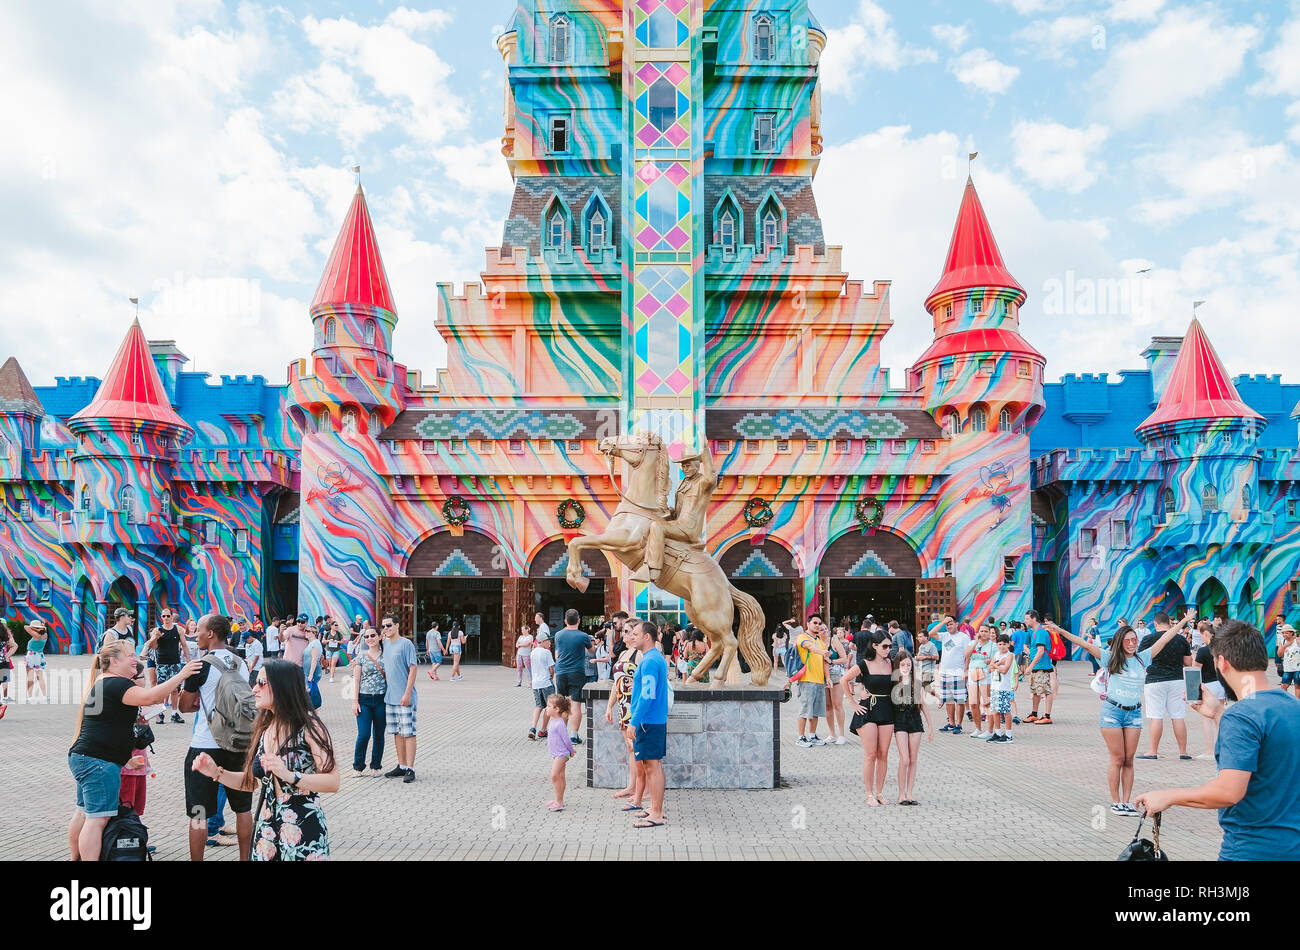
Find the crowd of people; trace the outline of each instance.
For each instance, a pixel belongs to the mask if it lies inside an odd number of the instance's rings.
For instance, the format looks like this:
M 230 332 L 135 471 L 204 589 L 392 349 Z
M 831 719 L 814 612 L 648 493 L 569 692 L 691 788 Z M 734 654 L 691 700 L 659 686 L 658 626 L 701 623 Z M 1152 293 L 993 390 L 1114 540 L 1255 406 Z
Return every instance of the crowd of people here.
M 893 756 L 897 805 L 916 806 L 920 750 L 938 734 L 969 735 L 990 744 L 1012 743 L 1017 724 L 1052 726 L 1060 662 L 1074 646 L 1092 661 L 1112 812 L 1128 816 L 1178 805 L 1221 808 L 1225 857 L 1275 854 L 1279 834 L 1300 846 L 1300 819 L 1266 815 L 1280 788 L 1300 795 L 1300 705 L 1285 693 L 1300 695 L 1300 636 L 1279 617 L 1274 627 L 1280 688 L 1267 683 L 1268 657 L 1260 631 L 1242 622 L 1155 613 L 1151 628 L 1121 619 L 1110 631 L 1092 618 L 1079 636 L 1030 609 L 1021 620 L 969 622 L 938 614 L 914 635 L 900 622 L 828 625 L 820 612 L 782 622 L 772 637 L 772 655 L 797 705 L 797 748 L 807 749 L 859 739 L 866 805 L 881 807 Z M 465 633 L 455 624 L 444 637 L 435 623 L 424 637 L 424 655 L 388 615 L 375 627 L 358 615 L 352 623 L 302 614 L 262 624 L 213 615 L 185 622 L 171 609 L 160 610 L 158 626 L 137 638 L 130 611 L 119 608 L 97 651 L 68 763 L 78 789 L 68 846 L 73 859 L 94 860 L 105 828 L 123 802 L 143 815 L 151 724 L 194 722 L 183 771 L 190 858 L 201 861 L 206 848 L 238 845 L 245 860 L 305 860 L 329 857 L 329 836 L 320 796 L 338 790 L 340 778 L 331 736 L 319 717 L 321 680 L 344 674 L 357 729 L 351 776 L 415 779 L 418 665 L 427 659 L 433 680 L 445 655 L 453 657 L 452 682 L 459 682 Z M 533 690 L 527 739 L 547 742 L 553 797 L 545 806 L 555 813 L 566 809 L 567 765 L 583 742 L 584 686 L 600 680 L 613 682 L 603 716 L 622 733 L 628 756 L 628 783 L 614 795 L 637 829 L 663 826 L 668 681 L 695 675 L 708 644 L 696 629 L 631 617 L 623 610 L 588 632 L 571 608 L 554 634 L 539 612 L 515 639 L 516 686 Z M 1165 718 L 1171 722 L 1179 759 L 1189 760 L 1187 709 L 1199 713 L 1207 758 L 1218 758 L 1219 777 L 1199 789 L 1133 794 L 1135 760 L 1159 758 Z M 27 625 L 28 692 L 46 691 L 41 676 L 49 632 L 40 621 Z M 1027 682 L 1032 709 L 1022 720 L 1017 700 L 1021 684 Z M 1191 698 L 1183 670 L 1199 672 L 1199 697 Z M 0 662 L 18 652 L 11 634 L 0 642 Z M 397 763 L 385 772 L 382 758 L 391 736 Z M 233 830 L 223 820 L 227 806 L 235 814 Z M 1145 720 L 1148 751 L 1138 754 Z M 1258 830 L 1261 822 L 1271 829 L 1267 843 Z M 824 717 L 829 738 L 817 733 Z

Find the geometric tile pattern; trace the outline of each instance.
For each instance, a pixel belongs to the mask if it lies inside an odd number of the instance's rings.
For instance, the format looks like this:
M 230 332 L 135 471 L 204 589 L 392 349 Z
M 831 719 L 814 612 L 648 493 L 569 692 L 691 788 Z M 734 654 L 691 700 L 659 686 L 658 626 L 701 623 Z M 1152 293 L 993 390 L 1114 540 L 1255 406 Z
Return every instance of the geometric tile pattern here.
M 891 578 L 896 575 L 875 552 L 867 549 L 848 571 L 846 576 L 856 578 Z
M 734 576 L 744 578 L 778 578 L 782 576 L 781 571 L 761 551 L 757 550 L 751 553 L 741 564 Z

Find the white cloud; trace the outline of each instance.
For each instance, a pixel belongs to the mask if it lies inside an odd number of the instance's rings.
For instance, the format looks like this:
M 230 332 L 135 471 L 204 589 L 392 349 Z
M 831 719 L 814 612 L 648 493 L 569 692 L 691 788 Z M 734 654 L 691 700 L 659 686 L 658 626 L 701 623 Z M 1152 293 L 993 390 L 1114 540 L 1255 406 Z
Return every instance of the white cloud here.
M 1286 108 L 1285 113 L 1286 118 L 1292 123 L 1288 132 L 1288 137 L 1291 141 L 1300 143 L 1300 100 L 1292 103 Z
M 401 7 L 378 26 L 364 26 L 344 18 L 319 20 L 309 16 L 301 22 L 308 41 L 319 50 L 326 61 L 348 70 L 355 70 L 365 75 L 373 85 L 375 93 L 402 111 L 401 121 L 405 134 L 427 145 L 437 145 L 469 123 L 466 106 L 447 84 L 452 71 L 433 49 L 414 39 L 408 29 L 421 19 Z
M 353 148 L 370 136 L 383 129 L 396 118 L 382 105 L 365 101 L 351 73 L 332 63 L 323 63 L 312 72 L 292 76 L 271 98 L 272 111 L 296 131 L 322 131 L 337 136 L 340 141 Z
M 1094 183 L 1105 166 L 1095 159 L 1095 154 L 1107 139 L 1108 129 L 1096 124 L 1076 129 L 1054 122 L 1039 122 L 1019 121 L 1012 129 L 1016 165 L 1035 183 L 1048 188 L 1060 188 L 1075 194 Z
M 855 15 L 845 27 L 828 29 L 827 46 L 820 60 L 822 84 L 827 94 L 851 94 L 863 73 L 872 68 L 896 71 L 904 66 L 937 61 L 937 54 L 933 49 L 915 47 L 902 41 L 891 24 L 890 14 L 872 0 L 860 0 Z
M 1164 5 L 1165 0 L 1112 0 L 1106 14 L 1112 21 L 1123 22 L 1148 21 L 1153 20 Z
M 1211 137 L 1180 140 L 1160 151 L 1143 156 L 1135 162 L 1136 171 L 1159 182 L 1169 192 L 1141 202 L 1136 210 L 1138 218 L 1154 224 L 1169 224 L 1198 213 L 1237 204 L 1244 204 L 1239 214 L 1252 220 L 1284 223 L 1290 211 L 1286 196 L 1291 195 L 1300 202 L 1300 187 L 1294 181 L 1300 173 L 1300 165 L 1284 144 L 1254 146 L 1242 132 L 1230 132 Z
M 999 5 L 1012 7 L 1018 13 L 1025 15 L 1033 15 L 1060 9 L 1066 5 L 1069 0 L 995 0 Z
M 1276 44 L 1258 57 L 1258 64 L 1267 77 L 1252 87 L 1252 91 L 1273 94 L 1300 96 L 1300 16 L 1287 22 L 1281 27 Z
M 947 46 L 954 52 L 959 51 L 969 40 L 969 30 L 965 25 L 947 24 L 940 23 L 931 27 L 931 32 L 935 39 Z
M 399 7 L 390 14 L 386 22 L 407 33 L 412 33 L 424 31 L 437 31 L 444 28 L 452 22 L 453 18 L 449 12 L 441 10 L 416 11 L 405 7 Z
M 1093 77 L 1092 84 L 1099 97 L 1101 110 L 1115 125 L 1130 126 L 1146 118 L 1176 109 L 1222 86 L 1240 71 L 1246 52 L 1258 42 L 1259 30 L 1252 25 L 1227 23 L 1215 8 L 1173 10 L 1164 15 L 1156 27 L 1140 38 L 1117 45 L 1106 65 Z
M 447 177 L 478 194 L 486 194 L 491 192 L 508 193 L 513 192 L 513 183 L 506 163 L 501 153 L 500 137 L 474 143 L 439 147 L 435 153 L 437 159 L 445 165 Z
M 970 86 L 990 94 L 999 94 L 1006 91 L 1019 74 L 1019 68 L 998 62 L 988 50 L 981 48 L 975 48 L 960 55 L 949 64 L 949 71 L 964 85 Z
M 1082 16 L 1064 16 L 1049 20 L 1036 20 L 1015 34 L 1014 38 L 1029 46 L 1040 59 L 1061 60 L 1078 44 L 1094 40 L 1098 30 L 1103 31 L 1100 35 L 1104 41 L 1104 29 L 1091 18 Z

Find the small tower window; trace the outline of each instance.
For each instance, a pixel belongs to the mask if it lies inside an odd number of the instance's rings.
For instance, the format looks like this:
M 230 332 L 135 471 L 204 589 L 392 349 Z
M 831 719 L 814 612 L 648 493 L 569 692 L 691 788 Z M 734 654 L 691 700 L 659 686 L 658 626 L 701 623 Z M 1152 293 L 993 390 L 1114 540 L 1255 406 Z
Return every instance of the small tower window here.
M 988 415 L 987 410 L 981 407 L 976 407 L 971 410 L 970 419 L 972 432 L 985 432 L 988 428 Z
M 779 221 L 774 211 L 770 210 L 764 215 L 763 226 L 763 250 L 766 252 L 777 248 L 779 244 L 779 232 L 780 228 Z
M 317 416 L 317 431 L 323 433 L 328 432 L 330 428 L 330 418 L 328 410 L 321 410 Z
M 131 441 L 134 448 L 139 452 L 143 452 L 144 448 L 142 435 L 138 432 L 131 435 Z
M 1205 485 L 1202 491 L 1202 505 L 1205 512 L 1207 513 L 1219 510 L 1219 502 L 1217 488 L 1213 485 Z
M 592 213 L 589 223 L 589 252 L 593 254 L 606 247 L 606 224 L 604 215 L 597 209 Z
M 234 551 L 238 554 L 247 554 L 249 549 L 249 533 L 247 529 L 237 528 L 234 533 Z
M 1252 505 L 1252 499 L 1250 487 L 1247 485 L 1243 485 L 1241 493 L 1241 505 L 1242 509 L 1249 511 Z
M 775 135 L 776 113 L 756 113 L 754 121 L 753 146 L 755 153 L 772 153 L 776 151 L 776 140 Z
M 953 312 L 951 303 L 944 306 L 943 319 L 945 323 L 952 320 Z
M 83 486 L 80 497 L 80 507 L 82 511 L 88 514 L 91 510 L 91 496 L 88 487 Z
M 568 116 L 552 116 L 550 120 L 549 143 L 551 154 L 564 154 L 570 150 L 570 124 Z
M 172 500 L 170 490 L 164 489 L 160 497 L 160 509 L 161 517 L 164 522 L 170 522 L 172 518 Z
M 337 321 L 332 317 L 326 320 L 324 328 L 324 344 L 331 344 L 335 342 L 337 330 Z
M 344 411 L 342 418 L 342 422 L 343 432 L 348 435 L 357 435 L 358 423 L 357 412 L 349 408 Z
M 553 18 L 551 22 L 550 57 L 551 61 L 557 63 L 569 62 L 571 58 L 572 44 L 571 21 L 567 15 L 561 14 Z
M 377 326 L 375 320 L 367 320 L 364 327 L 364 341 L 366 345 L 373 346 L 375 343 L 377 330 Z
M 377 411 L 373 411 L 369 414 L 368 421 L 368 433 L 373 437 L 377 438 L 382 430 L 383 427 L 381 417 Z
M 206 519 L 204 522 L 204 544 L 211 545 L 217 544 L 218 526 L 216 521 L 212 519 Z
M 119 506 L 126 522 L 135 524 L 136 518 L 135 491 L 133 486 L 127 485 L 121 489 L 119 497 Z
M 998 428 L 1000 432 L 1008 432 L 1012 431 L 1012 417 L 1009 409 L 1004 409 L 1000 411 Z
M 1175 496 L 1172 488 L 1166 488 L 1163 493 L 1163 510 L 1166 516 L 1175 512 Z
M 24 522 L 31 522 L 33 519 L 33 510 L 32 503 L 28 500 L 22 500 L 19 507 L 20 520 Z
M 774 25 L 772 17 L 766 14 L 760 14 L 754 18 L 754 60 L 759 61 L 771 61 L 775 58 Z
M 723 214 L 720 220 L 719 231 L 719 241 L 725 253 L 733 256 L 737 249 L 736 233 L 736 221 L 731 211 L 727 210 Z
M 547 243 L 549 247 L 559 250 L 567 248 L 567 225 L 563 214 L 557 209 L 549 218 Z
M 943 422 L 943 427 L 946 434 L 950 437 L 954 437 L 960 432 L 960 425 L 959 418 L 956 412 L 950 411 L 944 415 Z

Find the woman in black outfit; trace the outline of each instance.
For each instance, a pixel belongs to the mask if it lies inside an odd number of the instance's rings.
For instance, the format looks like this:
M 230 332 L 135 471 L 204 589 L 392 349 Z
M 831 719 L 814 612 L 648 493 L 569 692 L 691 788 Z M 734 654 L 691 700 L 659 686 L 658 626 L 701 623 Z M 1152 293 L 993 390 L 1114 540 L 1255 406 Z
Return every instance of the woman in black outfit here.
M 69 767 L 76 782 L 76 810 L 69 826 L 68 841 L 72 860 L 97 861 L 100 855 L 103 832 L 108 820 L 118 814 L 121 770 L 133 754 L 134 730 L 139 707 L 159 704 L 202 666 L 199 660 L 191 660 L 174 676 L 151 687 L 142 686 L 144 668 L 130 640 L 113 640 L 102 645 L 95 659 L 78 723 L 76 739 L 69 750 Z
M 855 714 L 850 722 L 850 731 L 857 735 L 863 747 L 863 776 L 867 794 L 867 804 L 871 806 L 883 805 L 882 794 L 888 767 L 889 752 L 894 730 L 894 707 L 891 697 L 893 682 L 893 664 L 890 658 L 891 640 L 883 630 L 865 634 L 859 633 L 854 643 L 859 643 L 858 661 L 845 673 L 841 686 L 851 700 Z M 856 693 L 859 681 L 867 694 L 860 699 Z
M 913 797 L 922 734 L 928 734 L 928 740 L 933 742 L 934 734 L 929 708 L 925 701 L 926 694 L 919 669 L 910 652 L 904 649 L 899 651 L 893 662 L 897 684 L 894 691 L 895 737 L 899 755 L 897 778 L 900 805 L 920 805 Z

